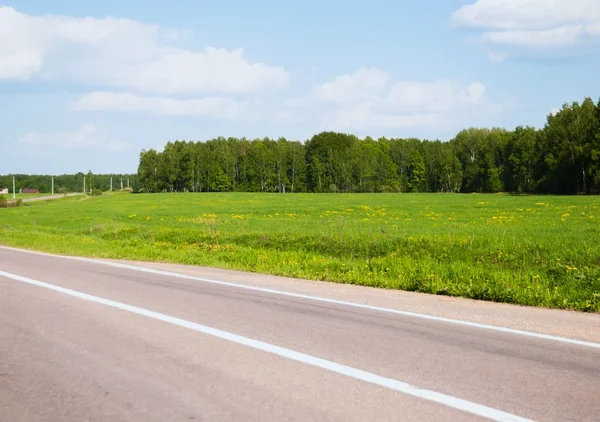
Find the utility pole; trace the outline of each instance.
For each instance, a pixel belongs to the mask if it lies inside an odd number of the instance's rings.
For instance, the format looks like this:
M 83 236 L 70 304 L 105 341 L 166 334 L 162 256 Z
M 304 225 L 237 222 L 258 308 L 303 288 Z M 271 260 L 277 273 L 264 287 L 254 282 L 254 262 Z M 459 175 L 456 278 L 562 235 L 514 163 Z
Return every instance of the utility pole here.
M 121 186 L 121 190 L 123 190 L 123 180 L 121 177 L 120 182 Z
M 52 176 L 52 195 L 54 195 L 54 176 Z
M 113 179 L 111 175 L 110 182 L 110 190 L 112 193 L 113 189 Z
M 86 192 L 86 176 L 84 176 L 83 191 L 84 195 Z
M 130 188 L 129 180 L 129 176 L 127 179 L 127 187 Z
M 16 199 L 16 193 L 15 182 L 15 178 L 13 175 L 13 199 Z

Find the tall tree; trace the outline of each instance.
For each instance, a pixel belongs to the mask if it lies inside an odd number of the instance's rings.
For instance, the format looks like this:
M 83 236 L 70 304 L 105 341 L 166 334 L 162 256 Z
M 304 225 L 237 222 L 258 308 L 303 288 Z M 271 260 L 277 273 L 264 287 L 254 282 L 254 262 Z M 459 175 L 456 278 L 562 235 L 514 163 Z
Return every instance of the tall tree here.
M 462 130 L 449 142 L 422 140 L 414 138 L 380 139 L 376 141 L 369 137 L 362 139 L 350 134 L 334 132 L 323 132 L 316 134 L 304 144 L 282 138 L 275 140 L 267 138 L 251 140 L 221 137 L 203 142 L 174 141 L 167 144 L 163 152 L 141 150 L 136 183 L 147 192 L 170 191 L 200 191 L 323 192 L 404 192 L 408 191 L 429 192 L 530 192 L 568 194 L 579 193 L 600 193 L 600 105 L 587 98 L 582 102 L 565 103 L 559 112 L 549 115 L 543 129 L 519 126 L 512 131 L 499 128 L 470 128 Z M 41 190 L 50 188 L 50 176 L 17 175 L 17 187 L 39 186 Z M 70 185 L 79 190 L 85 174 L 56 179 L 58 186 Z M 109 179 L 98 176 L 94 184 L 103 187 Z
M 281 138 L 273 145 L 273 155 L 275 168 L 274 168 L 276 180 L 276 191 L 285 194 L 288 183 L 288 175 L 289 147 L 287 140 L 285 138 Z
M 291 142 L 288 146 L 288 179 L 290 183 L 291 192 L 301 192 L 306 191 L 306 158 L 304 145 L 298 142 Z
M 147 192 L 159 192 L 159 186 L 158 172 L 159 162 L 159 155 L 156 150 L 152 149 L 148 150 L 142 150 L 140 154 L 140 159 L 138 168 L 138 172 L 143 190 Z
M 353 144 L 357 140 L 356 136 L 341 133 L 331 132 L 322 132 L 312 137 L 306 144 L 306 153 L 308 176 L 310 188 L 315 191 L 324 192 L 349 191 L 352 183 L 352 171 L 351 148 Z
M 508 190 L 521 193 L 526 193 L 533 192 L 535 187 L 534 172 L 536 161 L 536 145 L 538 141 L 539 134 L 535 128 L 519 126 L 515 130 L 511 135 L 510 143 L 509 141 L 506 152 L 508 156 L 506 177 Z
M 426 185 L 426 172 L 425 163 L 422 154 L 418 149 L 413 149 L 411 153 L 409 172 L 409 179 L 408 186 L 411 192 L 424 192 Z
M 251 173 L 258 185 L 261 192 L 268 192 L 273 185 L 275 164 L 274 159 L 274 152 L 272 146 L 272 141 L 267 138 L 260 140 L 256 140 L 251 143 L 250 154 L 252 161 L 252 171 Z
M 565 193 L 590 193 L 590 188 L 590 171 L 593 172 L 594 162 L 592 154 L 599 125 L 596 106 L 590 98 L 586 98 L 583 103 L 575 102 L 569 105 L 565 103 L 560 111 L 555 114 L 549 114 L 544 131 L 547 142 L 546 146 L 550 153 L 548 164 L 548 178 L 551 184 Z M 560 178 L 566 183 L 561 189 L 556 185 Z
M 92 192 L 94 188 L 94 176 L 92 171 L 90 169 L 87 174 L 87 184 L 86 189 L 88 192 Z

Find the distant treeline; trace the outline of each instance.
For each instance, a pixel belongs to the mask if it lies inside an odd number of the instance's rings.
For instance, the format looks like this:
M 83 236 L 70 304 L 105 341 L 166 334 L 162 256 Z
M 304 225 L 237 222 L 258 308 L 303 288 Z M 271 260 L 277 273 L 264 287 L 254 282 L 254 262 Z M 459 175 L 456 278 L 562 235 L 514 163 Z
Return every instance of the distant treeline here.
M 168 143 L 163 152 L 142 149 L 138 171 L 140 187 L 145 192 L 177 191 L 339 192 L 511 192 L 565 194 L 595 194 L 600 192 L 600 104 L 587 97 L 582 103 L 565 104 L 558 113 L 549 115 L 543 129 L 519 126 L 515 130 L 474 128 L 463 130 L 448 142 L 415 139 L 359 138 L 350 134 L 327 132 L 319 133 L 304 143 L 283 139 L 256 139 L 218 138 L 203 142 L 174 141 Z
M 50 193 L 52 186 L 52 175 L 33 175 L 15 174 L 13 175 L 0 175 L 0 188 L 8 188 L 12 193 L 12 177 L 15 177 L 16 192 L 18 192 L 22 189 L 30 188 L 33 189 L 39 189 L 40 193 Z M 128 177 L 130 186 L 134 191 L 139 189 L 139 180 L 137 174 L 92 174 L 92 180 L 93 188 L 105 191 L 110 190 L 110 179 L 113 178 L 113 190 L 121 190 L 121 178 L 123 181 L 123 188 L 127 187 Z M 84 178 L 87 177 L 86 184 L 86 191 L 90 187 L 90 174 L 79 173 L 70 175 L 60 175 L 54 176 L 54 181 L 55 193 L 58 193 L 60 188 L 65 188 L 70 192 L 83 192 Z

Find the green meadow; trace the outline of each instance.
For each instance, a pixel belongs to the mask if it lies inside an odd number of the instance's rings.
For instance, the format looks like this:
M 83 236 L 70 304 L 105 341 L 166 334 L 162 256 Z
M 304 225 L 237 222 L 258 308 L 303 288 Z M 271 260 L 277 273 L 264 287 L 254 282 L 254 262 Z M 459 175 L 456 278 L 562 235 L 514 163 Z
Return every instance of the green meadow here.
M 0 244 L 63 254 L 179 263 L 235 269 L 295 277 L 510 303 L 594 312 L 600 311 L 600 198 L 592 196 L 518 196 L 494 194 L 334 194 L 181 193 L 177 194 L 118 194 L 79 198 L 69 198 L 30 204 L 19 208 L 0 209 Z

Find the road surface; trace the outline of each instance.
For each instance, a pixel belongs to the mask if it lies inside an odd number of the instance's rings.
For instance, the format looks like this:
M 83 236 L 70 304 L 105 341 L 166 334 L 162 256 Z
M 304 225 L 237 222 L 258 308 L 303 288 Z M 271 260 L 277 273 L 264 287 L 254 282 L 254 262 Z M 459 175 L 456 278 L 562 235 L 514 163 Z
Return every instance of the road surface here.
M 50 195 L 38 196 L 22 198 L 22 202 L 32 202 L 50 200 L 55 199 L 59 199 L 65 196 L 65 194 L 53 194 L 55 195 Z M 76 193 L 67 193 L 66 196 L 69 197 L 81 195 L 83 195 L 83 193 L 78 193 L 74 192 Z M 16 201 L 12 199 L 11 198 L 10 202 Z
M 39 196 L 28 197 L 22 198 L 12 199 L 12 193 L 9 200 L 8 198 L 8 203 L 13 203 L 17 201 L 15 200 L 21 199 L 23 203 L 42 201 L 57 199 L 63 198 L 66 194 L 59 194 Z M 83 193 L 78 193 L 74 192 L 76 193 L 67 193 L 66 195 L 67 197 L 78 196 L 83 195 Z
M 481 420 L 598 421 L 600 417 L 600 315 L 526 308 L 456 299 L 184 266 L 73 259 L 0 248 L 0 421 L 180 421 L 203 420 L 226 421 L 472 421 Z

